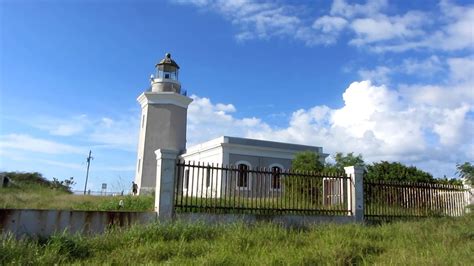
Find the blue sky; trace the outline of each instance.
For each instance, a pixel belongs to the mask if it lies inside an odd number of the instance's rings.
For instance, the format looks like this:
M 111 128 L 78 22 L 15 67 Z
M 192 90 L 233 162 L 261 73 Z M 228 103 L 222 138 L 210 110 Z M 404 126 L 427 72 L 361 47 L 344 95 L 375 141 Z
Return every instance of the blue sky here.
M 188 146 L 222 135 L 245 137 L 322 146 L 326 152 L 360 152 L 368 162 L 384 160 L 397 161 L 416 166 L 437 176 L 454 176 L 456 163 L 474 160 L 474 29 L 474 6 L 467 1 L 387 1 L 383 0 L 351 1 L 338 0 L 328 1 L 181 0 L 95 1 L 4 1 L 0 3 L 0 170 L 39 171 L 49 178 L 63 179 L 73 176 L 78 183 L 75 188 L 83 189 L 87 154 L 90 148 L 94 155 L 90 175 L 90 189 L 97 190 L 103 182 L 112 190 L 128 189 L 134 175 L 139 115 L 137 96 L 147 88 L 156 63 L 169 51 L 181 67 L 180 80 L 184 89 L 194 98 L 188 113 Z

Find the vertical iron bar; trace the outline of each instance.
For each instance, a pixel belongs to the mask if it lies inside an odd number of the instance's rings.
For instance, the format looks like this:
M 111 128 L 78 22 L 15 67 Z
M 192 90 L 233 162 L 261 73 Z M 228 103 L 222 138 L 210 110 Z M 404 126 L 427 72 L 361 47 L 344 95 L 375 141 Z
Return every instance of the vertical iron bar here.
M 214 193 L 214 175 L 215 171 L 214 167 L 214 163 L 211 163 L 211 167 L 210 174 L 211 178 L 210 181 L 211 186 L 210 186 L 211 204 L 211 209 L 213 213 L 215 213 L 216 207 L 215 197 L 216 195 Z
M 189 199 L 189 205 L 188 202 L 188 198 L 186 199 L 186 203 L 189 209 L 188 210 L 188 211 L 192 211 L 192 207 L 191 207 L 193 204 L 194 190 L 195 168 L 195 161 L 192 161 L 192 163 L 190 162 L 188 163 L 191 171 L 191 191 L 191 195 Z M 189 193 L 188 194 L 189 196 Z
M 185 196 L 184 193 L 184 184 L 186 180 L 183 180 L 182 191 L 181 189 L 182 193 L 181 191 L 182 197 L 181 195 L 180 203 L 182 210 L 185 210 L 183 203 L 184 197 Z M 178 164 L 179 163 L 181 164 L 183 168 L 183 172 L 184 174 L 183 179 L 186 178 L 186 172 L 185 161 L 183 160 L 179 160 Z
M 220 189 L 221 193 L 220 206 L 223 207 L 227 207 L 226 200 L 228 186 L 227 181 L 227 166 L 224 166 L 222 163 L 221 178 L 220 177 L 221 182 Z

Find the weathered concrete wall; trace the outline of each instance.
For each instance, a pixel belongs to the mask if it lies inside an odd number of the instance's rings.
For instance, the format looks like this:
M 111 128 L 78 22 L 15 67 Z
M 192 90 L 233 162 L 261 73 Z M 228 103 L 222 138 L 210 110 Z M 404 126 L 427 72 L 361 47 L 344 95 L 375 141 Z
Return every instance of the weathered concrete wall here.
M 17 236 L 49 236 L 55 232 L 62 232 L 66 230 L 71 233 L 95 234 L 104 232 L 107 228 L 111 226 L 128 227 L 134 224 L 144 224 L 156 221 L 156 212 L 135 212 L 101 211 L 82 211 L 60 210 L 44 210 L 22 209 L 0 209 L 0 233 L 10 232 Z
M 247 214 L 243 215 L 227 214 L 217 214 L 195 213 L 177 213 L 174 220 L 188 222 L 202 222 L 210 224 L 229 223 L 241 222 L 251 224 L 264 221 L 282 225 L 286 227 L 295 227 L 300 228 L 322 223 L 331 223 L 342 224 L 355 222 L 355 218 L 352 216 L 316 216 L 294 215 L 257 215 Z
M 9 232 L 18 237 L 27 236 L 42 236 L 46 237 L 58 232 L 66 231 L 70 233 L 95 234 L 103 233 L 108 228 L 112 226 L 125 227 L 129 227 L 135 224 L 146 224 L 158 221 L 169 223 L 170 219 L 157 219 L 156 212 L 123 212 L 101 211 L 86 211 L 52 210 L 12 209 L 0 209 L 0 232 L 4 234 Z M 354 216 L 315 216 L 293 215 L 257 215 L 247 214 L 243 215 L 227 214 L 183 213 L 177 213 L 174 217 L 173 221 L 182 221 L 190 223 L 197 222 L 201 222 L 212 224 L 243 222 L 247 224 L 252 224 L 263 221 L 278 224 L 287 227 L 297 227 L 299 228 L 321 223 L 334 223 L 341 224 L 355 222 Z

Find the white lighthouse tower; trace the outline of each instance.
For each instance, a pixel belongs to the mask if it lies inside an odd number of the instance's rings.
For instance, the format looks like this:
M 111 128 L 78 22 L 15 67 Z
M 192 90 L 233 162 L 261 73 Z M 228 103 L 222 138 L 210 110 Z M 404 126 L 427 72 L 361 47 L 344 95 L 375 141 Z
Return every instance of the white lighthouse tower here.
M 186 147 L 186 129 L 187 111 L 188 105 L 192 102 L 191 98 L 181 94 L 181 85 L 178 79 L 179 67 L 177 63 L 171 59 L 171 55 L 168 52 L 160 62 L 156 64 L 156 75 L 151 77 L 151 89 L 141 94 L 137 99 L 141 106 L 141 118 L 136 172 L 135 179 L 139 189 L 139 194 L 152 192 L 155 188 L 156 176 L 156 158 L 155 151 L 158 149 L 169 149 L 183 152 Z

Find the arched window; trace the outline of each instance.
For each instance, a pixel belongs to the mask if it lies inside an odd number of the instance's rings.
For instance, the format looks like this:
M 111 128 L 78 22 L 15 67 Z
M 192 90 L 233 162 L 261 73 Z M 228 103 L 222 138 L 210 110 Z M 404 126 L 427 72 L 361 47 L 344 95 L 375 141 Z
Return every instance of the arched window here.
M 248 189 L 250 184 L 249 175 L 250 165 L 245 163 L 241 163 L 237 164 L 237 166 L 238 171 L 237 172 L 237 187 L 243 189 Z
M 281 189 L 281 176 L 282 168 L 278 166 L 274 166 L 272 167 L 271 168 L 272 176 L 271 183 L 271 187 L 273 190 L 277 190 Z

